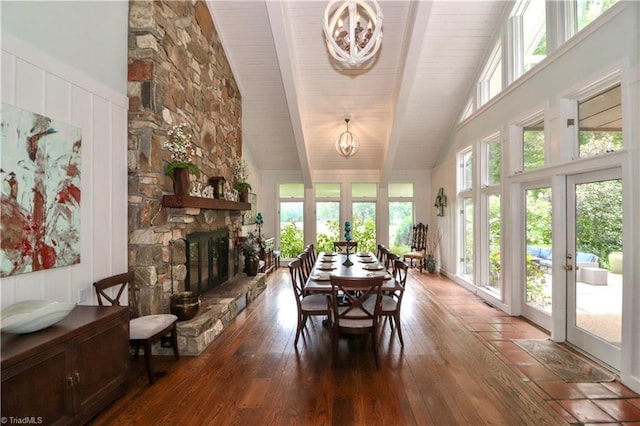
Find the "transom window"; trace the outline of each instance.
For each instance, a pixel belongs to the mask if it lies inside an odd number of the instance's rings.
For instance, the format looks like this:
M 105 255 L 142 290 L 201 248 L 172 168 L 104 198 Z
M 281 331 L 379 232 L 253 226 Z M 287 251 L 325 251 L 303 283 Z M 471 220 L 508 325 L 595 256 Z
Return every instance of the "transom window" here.
M 605 153 L 617 151 L 623 148 L 621 91 L 620 84 L 578 103 L 579 129 L 579 158 L 588 157 Z

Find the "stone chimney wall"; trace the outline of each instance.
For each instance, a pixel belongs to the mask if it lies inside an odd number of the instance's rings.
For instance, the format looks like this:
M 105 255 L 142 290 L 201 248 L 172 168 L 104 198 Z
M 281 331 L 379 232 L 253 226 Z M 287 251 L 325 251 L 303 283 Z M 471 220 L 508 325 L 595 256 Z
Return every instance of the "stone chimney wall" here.
M 168 312 L 170 291 L 183 291 L 186 273 L 184 237 L 190 233 L 229 228 L 231 241 L 242 224 L 242 211 L 167 208 L 161 205 L 162 195 L 173 193 L 172 179 L 164 175 L 164 169 L 171 156 L 163 146 L 171 126 L 185 122 L 193 135 L 196 156 L 192 160 L 202 171 L 200 179 L 191 174 L 192 184 L 198 181 L 205 187 L 210 176 L 224 176 L 228 182 L 232 182 L 232 164 L 241 153 L 241 96 L 207 7 L 204 1 L 153 1 L 131 0 L 129 13 L 128 64 L 129 127 L 128 132 L 128 171 L 129 269 L 135 271 L 137 283 L 141 288 L 142 311 L 146 314 Z M 230 279 L 238 272 L 230 255 Z

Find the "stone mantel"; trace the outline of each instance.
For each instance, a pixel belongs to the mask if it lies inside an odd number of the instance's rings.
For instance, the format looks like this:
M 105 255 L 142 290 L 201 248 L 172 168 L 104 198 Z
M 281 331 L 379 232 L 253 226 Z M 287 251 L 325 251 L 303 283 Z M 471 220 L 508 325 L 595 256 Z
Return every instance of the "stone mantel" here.
M 164 195 L 162 199 L 162 205 L 166 207 L 179 208 L 194 208 L 220 210 L 251 210 L 251 203 L 239 202 L 217 199 L 188 196 Z

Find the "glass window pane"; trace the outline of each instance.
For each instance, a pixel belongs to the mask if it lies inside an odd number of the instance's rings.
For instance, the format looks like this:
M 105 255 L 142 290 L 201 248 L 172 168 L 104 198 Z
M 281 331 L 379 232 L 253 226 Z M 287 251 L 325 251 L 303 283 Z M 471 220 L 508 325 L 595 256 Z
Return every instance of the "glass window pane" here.
M 545 1 L 541 0 L 534 1 L 529 2 L 522 16 L 523 33 L 524 63 L 524 72 L 529 70 L 547 56 L 546 39 L 546 22 Z
M 329 202 L 316 202 L 316 252 L 325 251 L 329 252 L 333 251 L 333 241 L 341 241 L 340 234 L 340 202 L 336 201 Z
M 280 194 L 280 198 L 304 198 L 304 185 L 297 183 L 290 183 L 286 184 L 280 184 L 279 189 Z
M 544 120 L 540 118 L 540 121 L 523 127 L 523 170 L 525 171 L 543 168 L 545 164 L 545 149 Z
M 413 197 L 413 183 L 389 183 L 388 187 L 389 197 Z
M 473 226 L 474 218 L 474 213 L 473 198 L 463 198 L 463 242 L 462 253 L 463 257 L 462 262 L 462 274 L 466 276 L 467 279 L 473 281 L 473 268 L 474 252 L 473 248 L 474 238 Z
M 473 185 L 473 158 L 471 150 L 470 150 L 463 154 L 462 161 L 462 185 L 461 189 L 464 190 L 468 189 L 472 189 Z
M 579 184 L 575 186 L 575 204 L 576 218 L 575 231 L 576 263 L 578 267 L 575 298 L 576 302 L 575 322 L 577 326 L 605 340 L 613 345 L 620 347 L 621 343 L 622 313 L 622 299 L 623 277 L 620 269 L 623 257 L 622 234 L 623 236 L 622 179 L 590 182 Z M 615 266 L 617 257 L 621 264 Z M 595 254 L 596 259 L 588 258 Z
M 488 251 L 489 255 L 488 262 L 488 285 L 490 290 L 500 298 L 501 292 L 501 255 L 500 251 L 501 237 L 500 194 L 490 194 L 488 200 L 489 209 L 488 220 L 488 235 L 489 239 L 488 244 Z
M 294 258 L 303 251 L 304 237 L 304 228 L 303 211 L 304 203 L 300 201 L 298 202 L 280 202 L 280 238 L 281 254 L 283 258 Z
M 489 99 L 491 99 L 501 92 L 502 88 L 502 59 L 497 64 L 491 75 L 489 79 Z
M 389 244 L 388 248 L 394 253 L 399 255 L 410 252 L 410 248 L 413 222 L 413 202 L 405 201 L 400 202 L 389 202 Z
M 317 183 L 315 186 L 315 190 L 316 198 L 340 198 L 341 192 L 341 185 L 338 183 Z
M 551 262 L 552 227 L 552 193 L 550 187 L 529 189 L 525 191 L 525 229 L 526 251 L 525 266 L 526 274 L 525 303 L 551 314 L 552 298 L 552 277 L 550 268 Z
M 578 107 L 579 123 L 579 156 L 582 158 L 619 150 L 623 148 L 621 92 L 620 85 L 616 86 L 586 100 L 579 103 Z
M 353 209 L 352 228 L 352 233 L 353 241 L 358 241 L 358 251 L 370 251 L 376 254 L 377 246 L 376 223 L 376 202 L 354 202 L 352 205 Z M 342 229 L 342 239 L 344 239 L 344 229 Z
M 374 183 L 353 183 L 351 187 L 352 189 L 352 197 L 356 198 L 357 197 L 362 198 L 364 197 L 373 198 L 377 197 L 377 185 Z
M 602 14 L 617 2 L 619 0 L 577 0 L 576 9 L 578 31 L 580 31 Z
M 501 177 L 501 146 L 500 141 L 501 140 L 497 139 L 487 143 L 487 184 L 492 185 L 499 184 Z

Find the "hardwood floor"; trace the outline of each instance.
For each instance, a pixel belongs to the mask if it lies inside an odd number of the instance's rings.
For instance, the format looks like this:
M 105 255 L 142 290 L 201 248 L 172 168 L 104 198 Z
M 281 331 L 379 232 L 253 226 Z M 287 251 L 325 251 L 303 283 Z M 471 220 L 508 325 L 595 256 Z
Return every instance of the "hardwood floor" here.
M 341 339 L 337 364 L 333 365 L 329 334 L 318 317 L 309 321 L 296 350 L 293 345 L 296 326 L 295 304 L 287 270 L 282 268 L 269 276 L 265 292 L 242 312 L 230 327 L 198 357 L 183 357 L 177 363 L 168 357 L 156 358 L 155 369 L 167 371 L 152 387 L 147 384 L 142 359 L 132 362 L 131 383 L 128 393 L 113 404 L 91 422 L 96 425 L 149 424 L 247 425 L 254 424 L 418 425 L 485 424 L 528 425 L 565 424 L 565 420 L 517 370 L 505 363 L 500 352 L 478 337 L 462 318 L 493 309 L 475 300 L 475 308 L 456 306 L 456 291 L 464 291 L 446 279 L 411 271 L 403 304 L 402 318 L 405 347 L 401 347 L 386 323 L 379 348 L 380 369 L 376 370 L 370 341 L 359 337 Z M 528 337 L 544 338 L 545 334 L 524 322 Z M 496 310 L 498 317 L 510 318 Z

